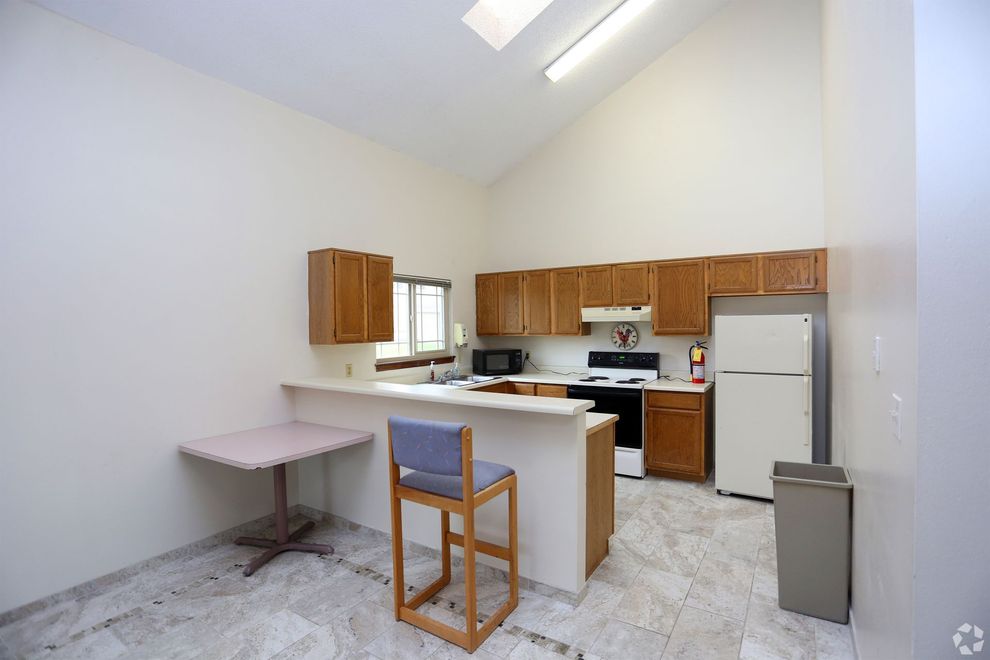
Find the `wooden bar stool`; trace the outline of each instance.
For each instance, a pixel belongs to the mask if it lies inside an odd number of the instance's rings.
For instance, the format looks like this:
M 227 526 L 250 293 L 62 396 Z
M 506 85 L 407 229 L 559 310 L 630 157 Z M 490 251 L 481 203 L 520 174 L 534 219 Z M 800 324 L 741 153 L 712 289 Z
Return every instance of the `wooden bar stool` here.
M 472 430 L 464 424 L 438 422 L 393 416 L 388 419 L 395 613 L 396 619 L 405 621 L 459 646 L 472 653 L 516 607 L 518 602 L 518 569 L 516 476 L 512 468 L 494 463 L 472 460 Z M 442 573 L 440 578 L 406 602 L 403 572 L 401 500 L 407 500 L 440 509 Z M 466 633 L 420 613 L 415 610 L 451 581 L 451 543 L 464 548 Z M 478 627 L 475 566 L 475 550 L 509 562 L 509 600 Z M 508 491 L 509 546 L 505 547 L 475 539 L 474 516 L 476 508 L 504 491 Z M 463 516 L 463 536 L 450 531 L 450 512 Z M 400 478 L 400 465 L 414 471 Z

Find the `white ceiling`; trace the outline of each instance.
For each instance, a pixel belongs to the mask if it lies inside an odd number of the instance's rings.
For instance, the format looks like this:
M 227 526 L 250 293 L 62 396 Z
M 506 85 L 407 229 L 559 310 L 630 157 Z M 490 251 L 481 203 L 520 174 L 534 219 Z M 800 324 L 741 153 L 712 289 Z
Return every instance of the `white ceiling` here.
M 725 5 L 729 0 L 658 0 L 615 38 L 559 82 L 551 83 L 542 70 L 618 5 L 620 0 L 556 0 L 499 53 L 460 20 L 477 0 L 35 0 L 37 4 L 181 64 L 303 112 L 431 164 L 488 185 L 540 145 L 623 84 Z

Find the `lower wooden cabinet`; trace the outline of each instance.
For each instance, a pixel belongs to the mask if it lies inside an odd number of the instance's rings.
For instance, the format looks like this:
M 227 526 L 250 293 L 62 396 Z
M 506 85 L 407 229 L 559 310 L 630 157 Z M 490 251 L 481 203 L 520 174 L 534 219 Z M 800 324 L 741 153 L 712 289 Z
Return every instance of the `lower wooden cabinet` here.
M 539 396 L 544 397 L 567 398 L 567 388 L 565 385 L 547 384 L 536 384 L 536 395 Z
M 481 392 L 508 393 L 514 393 L 511 388 L 512 383 L 503 381 L 498 383 L 477 388 L 470 391 Z
M 646 391 L 646 430 L 645 435 L 646 467 L 651 474 L 673 478 L 701 482 L 706 480 L 713 467 L 713 388 L 709 388 L 705 393 L 691 393 Z
M 567 398 L 567 389 L 566 385 L 548 384 L 528 383 L 520 382 L 506 381 L 486 386 L 475 388 L 471 391 L 486 392 L 507 393 L 512 394 L 534 396 Z

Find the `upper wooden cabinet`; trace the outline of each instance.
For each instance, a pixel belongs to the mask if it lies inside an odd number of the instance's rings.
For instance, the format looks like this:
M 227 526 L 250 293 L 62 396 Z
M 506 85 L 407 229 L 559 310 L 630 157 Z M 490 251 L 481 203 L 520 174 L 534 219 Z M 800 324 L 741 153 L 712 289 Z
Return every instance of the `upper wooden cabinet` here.
M 476 335 L 499 335 L 498 274 L 478 274 L 476 278 Z
M 590 333 L 590 324 L 581 322 L 581 312 L 579 271 L 576 267 L 566 269 L 557 269 L 550 271 L 551 305 L 551 335 L 585 335 Z
M 476 275 L 477 335 L 588 335 L 591 324 L 581 322 L 581 307 L 598 307 L 652 305 L 653 335 L 706 335 L 710 333 L 710 297 L 815 293 L 827 293 L 827 253 L 825 249 L 731 255 L 642 263 L 630 263 Z
M 584 267 L 580 268 L 580 307 L 598 307 L 613 306 L 612 274 L 613 269 L 611 265 L 604 266 Z
M 367 294 L 368 324 L 368 341 L 373 342 L 393 341 L 394 335 L 393 292 L 393 258 L 374 255 L 367 255 Z
M 393 340 L 392 299 L 392 257 L 327 248 L 309 252 L 309 327 L 311 344 L 332 344 L 389 341 Z
M 510 273 L 499 273 L 498 278 L 498 326 L 500 335 L 516 335 L 523 334 L 525 330 L 524 317 L 524 292 L 523 285 L 524 275 L 520 271 Z
M 580 267 L 580 303 L 582 307 L 600 307 L 646 305 L 650 305 L 650 276 L 648 263 L 632 263 L 626 264 Z
M 546 335 L 551 334 L 551 300 L 550 271 L 546 270 L 525 272 L 523 276 L 524 288 L 524 333 L 532 335 Z
M 621 264 L 613 266 L 612 280 L 613 284 L 613 305 L 618 306 L 644 306 L 650 304 L 651 295 L 649 263 L 634 263 L 632 264 Z
M 654 335 L 710 335 L 710 317 L 706 283 L 706 264 L 704 259 L 655 262 L 651 267 L 654 281 L 653 288 L 654 295 L 652 316 Z
M 708 258 L 709 295 L 714 296 L 767 295 L 827 292 L 827 252 L 823 249 L 806 251 L 782 252 L 714 257 Z
M 826 266 L 824 251 L 814 251 L 783 253 L 773 253 L 760 255 L 763 291 L 770 293 L 795 292 L 814 292 L 819 290 L 819 267 L 824 274 Z
M 716 257 L 708 259 L 709 294 L 714 295 L 736 295 L 755 294 L 759 292 L 758 258 L 757 254 L 731 257 Z

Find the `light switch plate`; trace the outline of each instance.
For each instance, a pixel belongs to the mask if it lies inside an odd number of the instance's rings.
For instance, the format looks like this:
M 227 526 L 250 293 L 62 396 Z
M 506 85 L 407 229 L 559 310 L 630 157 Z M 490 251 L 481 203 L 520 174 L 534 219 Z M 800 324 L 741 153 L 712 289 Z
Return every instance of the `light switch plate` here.
M 902 399 L 899 395 L 892 393 L 893 404 L 890 413 L 893 434 L 896 440 L 901 441 L 902 419 Z

